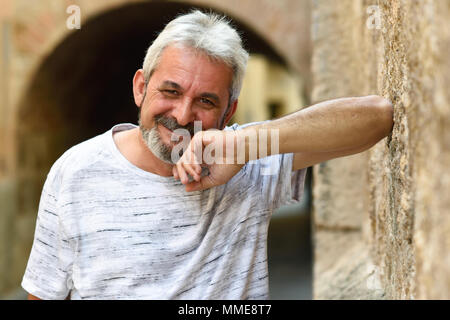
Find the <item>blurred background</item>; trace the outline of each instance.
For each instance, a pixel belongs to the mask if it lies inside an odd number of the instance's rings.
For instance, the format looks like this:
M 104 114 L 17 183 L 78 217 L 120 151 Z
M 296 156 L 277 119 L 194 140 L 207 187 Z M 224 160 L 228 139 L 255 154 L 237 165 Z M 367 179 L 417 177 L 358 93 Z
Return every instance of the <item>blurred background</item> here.
M 132 97 L 132 76 L 141 66 L 146 50 L 158 33 L 173 17 L 194 7 L 227 14 L 244 38 L 246 48 L 251 54 L 237 112 L 230 123 L 245 123 L 270 119 L 298 110 L 309 105 L 311 88 L 311 47 L 310 43 L 311 3 L 305 0 L 279 1 L 266 0 L 226 1 L 211 0 L 193 1 L 161 1 L 111 0 L 81 1 L 49 0 L 34 1 L 18 0 L 2 0 L 0 8 L 0 203 L 0 299 L 24 299 L 27 295 L 20 287 L 33 239 L 39 197 L 47 174 L 54 161 L 71 146 L 108 130 L 115 124 L 123 122 L 137 123 L 137 110 Z M 308 170 L 303 199 L 299 204 L 279 209 L 272 218 L 269 231 L 269 277 L 272 299 L 312 299 L 311 185 L 312 170 Z M 73 29 L 75 11 L 67 11 L 71 5 L 77 5 L 80 15 L 80 29 Z
M 283 208 L 274 214 L 269 231 L 269 277 L 272 299 L 450 299 L 450 293 L 450 69 L 450 0 L 226 0 L 155 1 L 145 0 L 1 0 L 0 17 L 0 298 L 25 297 L 19 288 L 32 243 L 38 203 L 43 183 L 51 165 L 70 146 L 104 132 L 119 122 L 136 122 L 137 110 L 132 101 L 131 80 L 135 70 L 141 66 L 145 51 L 160 30 L 176 15 L 195 7 L 227 14 L 241 32 L 251 55 L 238 110 L 232 122 L 242 123 L 271 119 L 328 99 L 376 94 L 389 99 L 394 107 L 394 126 L 391 134 L 368 150 L 352 156 L 330 160 L 310 168 L 302 202 L 295 206 Z

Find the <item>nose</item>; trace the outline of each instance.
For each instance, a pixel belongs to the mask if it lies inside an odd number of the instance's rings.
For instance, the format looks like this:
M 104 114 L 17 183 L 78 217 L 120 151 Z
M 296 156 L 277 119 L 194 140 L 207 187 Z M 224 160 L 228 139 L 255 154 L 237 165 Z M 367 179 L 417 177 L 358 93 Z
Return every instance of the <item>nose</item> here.
M 192 101 L 193 100 L 188 97 L 184 97 L 184 98 L 179 101 L 179 102 L 176 106 L 174 112 L 173 110 L 173 115 L 177 121 L 179 125 L 184 126 L 194 121 L 194 114 L 192 111 Z

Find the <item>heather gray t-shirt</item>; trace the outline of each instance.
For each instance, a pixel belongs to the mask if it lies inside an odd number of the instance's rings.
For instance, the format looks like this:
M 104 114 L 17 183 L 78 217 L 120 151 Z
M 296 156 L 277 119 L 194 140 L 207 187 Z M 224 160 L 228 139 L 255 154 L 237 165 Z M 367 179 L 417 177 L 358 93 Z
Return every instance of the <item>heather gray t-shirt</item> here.
M 267 256 L 267 231 L 273 210 L 284 204 L 301 199 L 306 169 L 291 173 L 293 154 L 276 155 L 248 163 L 227 184 L 202 191 L 188 193 L 180 181 L 147 172 L 133 165 L 119 152 L 111 133 L 134 128 L 133 124 L 118 124 L 105 133 L 70 148 L 53 165 L 48 175 L 41 195 L 32 250 L 22 283 L 24 290 L 42 299 L 65 299 L 69 294 L 72 299 L 269 299 Z M 235 124 L 226 130 L 237 130 L 242 128 Z

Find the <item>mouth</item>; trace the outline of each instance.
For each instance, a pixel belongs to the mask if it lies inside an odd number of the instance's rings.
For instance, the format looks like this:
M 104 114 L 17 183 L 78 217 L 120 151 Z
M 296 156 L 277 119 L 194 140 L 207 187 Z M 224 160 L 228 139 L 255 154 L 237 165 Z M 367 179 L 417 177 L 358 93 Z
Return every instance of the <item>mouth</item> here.
M 172 147 L 179 143 L 183 136 L 177 134 L 163 125 L 162 124 L 158 124 L 158 130 L 160 134 L 160 137 L 166 144 L 167 145 Z
M 172 131 L 163 125 L 162 124 L 158 124 L 157 126 L 161 137 L 165 136 L 166 137 L 168 138 L 168 141 L 171 141 L 171 138 L 173 134 L 173 131 Z
M 163 131 L 164 131 L 170 134 L 171 134 L 174 132 L 163 125 L 162 124 L 158 124 L 158 128 L 163 128 L 162 132 Z

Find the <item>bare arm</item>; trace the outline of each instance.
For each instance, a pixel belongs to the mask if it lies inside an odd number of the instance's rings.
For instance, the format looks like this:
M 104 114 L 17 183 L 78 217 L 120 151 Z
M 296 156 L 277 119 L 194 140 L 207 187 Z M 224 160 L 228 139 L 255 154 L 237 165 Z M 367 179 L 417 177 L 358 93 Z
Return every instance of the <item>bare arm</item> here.
M 369 148 L 385 137 L 391 132 L 393 124 L 393 108 L 389 100 L 379 96 L 368 96 L 364 97 L 343 98 L 325 101 L 276 120 L 271 121 L 259 126 L 248 127 L 254 129 L 262 128 L 279 130 L 279 148 L 278 153 L 295 153 L 293 170 L 297 170 L 331 159 L 361 152 Z M 270 151 L 270 143 L 267 147 Z
M 28 300 L 43 300 L 31 294 L 28 294 Z
M 26 299 L 31 300 L 43 300 L 31 294 L 28 294 L 28 298 Z M 66 298 L 65 300 L 70 300 L 70 292 L 69 294 Z
M 293 170 L 297 170 L 331 159 L 361 152 L 371 147 L 391 132 L 393 124 L 393 106 L 385 97 L 373 96 L 344 98 L 325 101 L 281 118 L 235 131 L 218 131 L 197 133 L 191 141 L 187 151 L 173 168 L 174 179 L 180 179 L 186 186 L 187 191 L 201 190 L 225 183 L 240 170 L 244 162 L 279 153 L 294 153 Z M 210 144 L 215 144 L 222 148 L 223 142 L 229 139 L 219 139 L 223 136 L 232 136 L 230 141 L 244 141 L 242 155 L 246 159 L 241 162 L 237 159 L 240 153 L 238 146 L 236 153 L 231 153 L 235 158 L 230 165 L 227 161 L 213 163 L 209 165 L 210 175 L 200 178 L 201 167 L 190 160 L 195 158 L 194 152 L 195 145 L 199 145 L 198 149 L 203 150 Z M 195 181 L 188 182 L 188 174 L 194 177 Z M 263 139 L 262 131 L 267 139 Z M 278 131 L 278 136 L 272 133 Z

